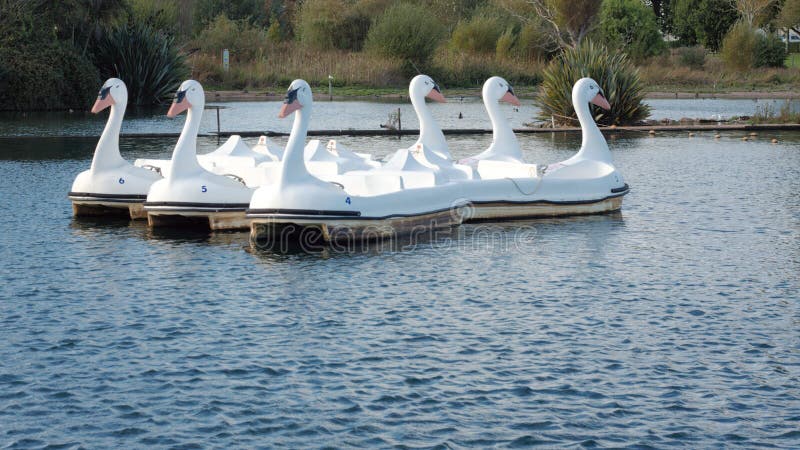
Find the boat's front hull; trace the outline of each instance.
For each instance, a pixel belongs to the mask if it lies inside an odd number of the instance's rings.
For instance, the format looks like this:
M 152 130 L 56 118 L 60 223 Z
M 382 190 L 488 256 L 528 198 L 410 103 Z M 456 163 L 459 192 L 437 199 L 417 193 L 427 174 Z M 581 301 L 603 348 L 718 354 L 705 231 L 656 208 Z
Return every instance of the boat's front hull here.
M 216 204 L 161 202 L 144 202 L 144 209 L 147 213 L 148 223 L 151 227 L 196 228 L 206 228 L 210 230 L 247 230 L 250 226 L 250 221 L 245 214 L 248 204 Z
M 467 213 L 464 218 L 464 222 L 481 221 L 496 221 L 531 218 L 559 217 L 608 213 L 620 210 L 622 206 L 624 195 L 628 193 L 628 186 L 605 198 L 596 200 L 559 202 L 551 201 L 535 201 L 531 202 L 519 201 L 494 201 L 474 202 L 470 204 Z
M 72 203 L 73 215 L 76 217 L 114 217 L 136 219 L 144 219 L 148 216 L 142 207 L 147 195 L 109 194 L 105 194 L 78 192 L 69 192 L 68 197 Z
M 304 211 L 300 213 L 270 210 L 248 210 L 248 217 L 251 221 L 251 243 L 257 247 L 272 246 L 276 243 L 296 242 L 313 244 L 319 242 L 352 242 L 387 239 L 426 235 L 432 231 L 448 228 L 461 223 L 461 216 L 450 209 L 411 215 L 400 215 L 381 217 L 364 217 L 356 215 L 346 215 L 324 214 L 330 211 Z

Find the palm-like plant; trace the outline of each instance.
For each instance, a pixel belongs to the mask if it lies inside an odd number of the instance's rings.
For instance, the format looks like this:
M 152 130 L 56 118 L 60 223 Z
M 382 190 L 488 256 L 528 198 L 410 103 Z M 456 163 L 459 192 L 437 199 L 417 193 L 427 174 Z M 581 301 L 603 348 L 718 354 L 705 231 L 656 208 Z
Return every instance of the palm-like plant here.
M 650 108 L 642 102 L 644 94 L 638 71 L 622 53 L 611 53 L 605 48 L 589 42 L 585 42 L 576 48 L 567 49 L 550 63 L 543 73 L 543 82 L 535 103 L 540 107 L 539 117 L 548 121 L 552 120 L 561 125 L 577 125 L 577 117 L 573 108 L 571 95 L 573 84 L 582 77 L 590 77 L 599 83 L 611 105 L 611 111 L 604 111 L 592 104 L 593 114 L 598 123 L 608 125 L 614 124 L 621 125 L 636 123 L 649 117 Z
M 179 52 L 174 43 L 174 39 L 146 24 L 132 24 L 110 30 L 99 40 L 95 53 L 95 62 L 103 78 L 117 77 L 125 81 L 128 89 L 129 104 L 138 105 L 152 105 L 167 101 L 179 85 L 189 74 L 185 61 L 185 56 Z

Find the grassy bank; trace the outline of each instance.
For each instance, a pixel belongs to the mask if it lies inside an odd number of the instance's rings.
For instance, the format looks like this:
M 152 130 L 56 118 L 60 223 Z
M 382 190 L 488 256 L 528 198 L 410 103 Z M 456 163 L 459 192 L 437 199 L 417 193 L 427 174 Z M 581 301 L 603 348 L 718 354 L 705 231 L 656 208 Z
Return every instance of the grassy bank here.
M 250 99 L 268 96 L 280 96 L 293 79 L 302 78 L 308 81 L 318 95 L 328 94 L 328 76 L 332 75 L 333 94 L 337 97 L 399 97 L 406 94 L 407 82 L 416 72 L 408 70 L 400 60 L 382 57 L 365 52 L 352 52 L 340 50 L 318 51 L 300 45 L 284 43 L 265 49 L 252 58 L 238 58 L 232 54 L 229 72 L 223 71 L 221 57 L 201 53 L 191 56 L 192 76 L 201 81 L 208 91 L 218 91 L 226 98 Z M 719 96 L 748 97 L 784 96 L 800 92 L 800 71 L 796 68 L 764 68 L 738 72 L 727 69 L 717 55 L 707 55 L 701 64 L 688 65 L 675 52 L 652 58 L 638 66 L 647 91 L 654 97 L 687 96 L 698 94 Z M 536 94 L 544 63 L 538 60 L 513 57 L 502 58 L 493 54 L 481 55 L 467 55 L 441 48 L 437 53 L 429 67 L 420 68 L 434 77 L 450 96 L 465 95 L 479 95 L 482 84 L 491 75 L 500 75 L 512 82 L 519 97 L 530 98 Z M 787 64 L 800 65 L 800 54 L 792 54 L 787 60 Z
M 338 89 L 345 88 L 349 94 L 356 95 L 391 94 L 403 91 L 408 80 L 419 70 L 431 74 L 442 86 L 465 88 L 479 87 L 490 76 L 500 74 L 514 84 L 533 86 L 539 83 L 544 63 L 535 59 L 520 59 L 509 57 L 499 57 L 493 54 L 481 55 L 469 55 L 441 48 L 427 67 L 409 67 L 401 60 L 384 57 L 366 52 L 355 52 L 340 50 L 319 51 L 302 45 L 285 43 L 264 49 L 252 58 L 238 58 L 232 54 L 229 71 L 223 71 L 221 57 L 209 54 L 196 54 L 191 57 L 192 75 L 211 90 L 277 89 L 282 90 L 296 78 L 306 79 L 317 91 L 321 87 L 328 88 L 329 76 L 333 76 L 332 85 Z
M 734 71 L 727 69 L 721 60 L 717 55 L 708 55 L 703 63 L 694 67 L 681 63 L 678 55 L 665 55 L 660 57 L 652 58 L 640 67 L 642 78 L 650 92 L 724 93 L 761 92 L 797 92 L 800 87 L 800 71 L 794 68 L 765 68 L 751 69 L 747 71 Z

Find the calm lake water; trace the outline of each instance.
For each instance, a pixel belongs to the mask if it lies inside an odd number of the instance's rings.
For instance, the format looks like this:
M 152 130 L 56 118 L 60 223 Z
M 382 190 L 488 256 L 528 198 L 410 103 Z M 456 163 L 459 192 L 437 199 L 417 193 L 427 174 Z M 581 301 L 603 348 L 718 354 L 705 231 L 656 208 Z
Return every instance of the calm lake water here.
M 143 448 L 319 447 L 488 448 L 493 447 L 800 448 L 800 133 L 769 134 L 744 143 L 738 133 L 700 133 L 692 139 L 681 133 L 651 137 L 631 133 L 608 139 L 618 166 L 632 188 L 621 213 L 592 217 L 459 226 L 451 235 L 413 245 L 378 244 L 350 253 L 284 254 L 248 251 L 246 233 L 181 234 L 150 231 L 143 223 L 73 220 L 66 194 L 75 175 L 88 166 L 96 139 L 0 139 L 0 257 L 0 448 Z M 529 161 L 554 162 L 570 156 L 579 145 L 575 136 L 520 136 Z M 125 157 L 169 157 L 174 139 L 122 139 Z M 384 153 L 412 139 L 343 138 L 353 148 Z M 450 138 L 455 157 L 466 157 L 488 146 L 489 135 Z M 217 140 L 204 137 L 200 151 L 212 150 Z
M 389 122 L 389 115 L 400 109 L 403 129 L 419 129 L 419 124 L 409 101 L 394 103 L 362 101 L 317 101 L 314 105 L 314 113 L 310 128 L 314 130 L 380 129 L 380 125 Z M 0 113 L 0 136 L 22 135 L 27 136 L 97 136 L 103 129 L 108 114 L 93 115 L 87 112 L 48 112 L 44 113 Z M 759 110 L 769 109 L 777 113 L 787 100 L 717 99 L 649 99 L 652 120 L 691 118 L 714 119 L 753 115 Z M 272 131 L 289 133 L 292 121 L 277 119 L 281 101 L 262 102 L 215 102 L 209 104 L 224 107 L 220 112 L 220 130 L 225 131 Z M 447 104 L 428 103 L 442 128 L 490 129 L 491 125 L 481 99 L 473 97 L 450 97 Z M 166 119 L 166 107 L 153 110 L 128 110 L 122 129 L 122 133 L 179 133 L 183 125 L 184 119 Z M 539 110 L 526 98 L 518 109 L 504 103 L 500 107 L 514 128 L 520 128 L 533 121 Z M 217 132 L 216 111 L 205 110 L 200 133 Z M 800 111 L 800 100 L 790 101 L 792 111 Z

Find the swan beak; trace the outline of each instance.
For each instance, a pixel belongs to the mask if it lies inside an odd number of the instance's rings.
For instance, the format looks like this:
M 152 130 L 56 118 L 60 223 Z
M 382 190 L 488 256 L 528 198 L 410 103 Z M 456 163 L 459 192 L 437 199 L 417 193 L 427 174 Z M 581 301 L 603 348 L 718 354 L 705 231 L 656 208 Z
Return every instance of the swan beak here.
M 285 103 L 282 105 L 278 115 L 279 118 L 284 118 L 288 116 L 294 112 L 302 108 L 302 105 L 296 100 L 291 103 Z
M 282 119 L 288 116 L 294 112 L 302 108 L 302 104 L 297 100 L 297 95 L 299 88 L 293 90 L 289 90 L 282 106 L 279 112 L 278 117 Z
M 502 102 L 506 102 L 511 104 L 515 106 L 521 106 L 521 102 L 519 100 L 514 94 L 512 90 L 510 90 L 504 94 L 499 101 Z
M 438 85 L 434 85 L 433 89 L 426 95 L 426 97 L 434 101 L 442 103 L 445 103 L 446 101 L 445 97 L 442 94 L 440 89 Z
M 184 111 L 190 108 L 191 106 L 190 102 L 185 98 L 186 92 L 185 90 L 183 91 L 178 91 L 174 100 L 167 113 L 168 118 L 173 118 Z
M 113 98 L 110 94 L 110 87 L 105 87 L 100 90 L 98 97 L 91 110 L 92 113 L 96 114 L 109 107 L 115 104 Z
M 607 111 L 611 109 L 611 107 L 609 103 L 602 93 L 598 93 L 591 101 L 590 103 L 591 103 L 602 108 Z

